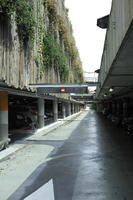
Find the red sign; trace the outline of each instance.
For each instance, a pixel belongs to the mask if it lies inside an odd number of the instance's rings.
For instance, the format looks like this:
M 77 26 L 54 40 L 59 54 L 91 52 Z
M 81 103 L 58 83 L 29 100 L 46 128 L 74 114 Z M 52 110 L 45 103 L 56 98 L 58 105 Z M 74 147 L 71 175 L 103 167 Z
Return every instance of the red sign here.
M 65 92 L 65 88 L 60 88 L 60 92 L 63 93 Z

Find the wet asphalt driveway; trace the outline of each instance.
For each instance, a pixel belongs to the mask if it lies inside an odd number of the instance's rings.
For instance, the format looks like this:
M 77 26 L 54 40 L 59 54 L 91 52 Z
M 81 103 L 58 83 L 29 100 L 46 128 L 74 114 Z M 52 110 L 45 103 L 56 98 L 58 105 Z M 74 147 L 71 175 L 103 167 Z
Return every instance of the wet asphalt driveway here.
M 46 139 L 37 141 L 31 140 L 25 140 L 25 143 L 30 144 L 36 143 L 36 145 L 51 145 L 55 147 L 53 151 L 50 154 L 47 161 L 38 166 L 34 171 L 17 189 L 7 200 L 22 200 L 51 180 L 53 181 L 54 193 L 54 199 L 57 200 L 133 200 L 133 138 L 126 135 L 122 130 L 115 127 L 106 119 L 99 115 L 93 110 L 88 110 L 81 114 L 77 119 L 62 127 L 55 130 L 56 132 L 71 131 L 71 127 L 75 126 L 67 140 L 50 140 Z M 48 197 L 42 196 L 42 198 L 36 200 L 49 200 Z

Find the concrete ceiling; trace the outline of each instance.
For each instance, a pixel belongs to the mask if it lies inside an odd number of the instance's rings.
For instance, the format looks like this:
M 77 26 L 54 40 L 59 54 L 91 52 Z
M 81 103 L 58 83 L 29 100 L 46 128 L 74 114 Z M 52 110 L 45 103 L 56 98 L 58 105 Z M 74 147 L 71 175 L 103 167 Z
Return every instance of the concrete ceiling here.
M 121 95 L 122 93 L 124 94 L 129 92 L 129 94 L 130 96 L 133 91 L 132 87 L 133 85 L 133 31 L 132 26 L 131 26 L 126 35 L 119 50 L 106 78 L 106 79 L 103 86 L 102 87 L 100 92 L 100 96 L 104 96 L 102 95 L 106 92 L 110 98 L 110 94 L 108 92 L 110 87 L 113 87 L 114 89 L 113 94 L 116 95 Z

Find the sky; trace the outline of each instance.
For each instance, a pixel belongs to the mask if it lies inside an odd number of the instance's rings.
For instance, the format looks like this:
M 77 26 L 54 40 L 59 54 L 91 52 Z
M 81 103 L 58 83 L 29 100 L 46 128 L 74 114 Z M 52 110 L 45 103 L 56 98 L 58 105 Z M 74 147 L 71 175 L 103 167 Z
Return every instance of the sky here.
M 83 67 L 83 70 L 87 72 L 94 72 L 95 70 L 100 68 L 101 58 L 103 50 L 104 43 L 106 31 L 107 30 L 97 27 L 97 19 L 102 17 L 110 13 L 111 5 L 111 1 L 113 0 L 65 0 L 65 5 L 69 10 L 69 18 L 72 24 L 73 30 L 73 34 L 76 41 L 77 48 L 78 48 Z

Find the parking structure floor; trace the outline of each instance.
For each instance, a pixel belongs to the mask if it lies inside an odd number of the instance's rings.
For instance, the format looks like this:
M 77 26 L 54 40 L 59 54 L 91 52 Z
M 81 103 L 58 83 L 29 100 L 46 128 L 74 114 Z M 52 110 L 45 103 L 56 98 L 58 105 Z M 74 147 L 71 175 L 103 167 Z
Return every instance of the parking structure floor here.
M 38 200 L 46 199 L 47 200 L 87 200 L 133 200 L 133 137 L 125 134 L 121 129 L 114 126 L 106 119 L 101 115 L 95 112 L 95 110 L 86 110 L 78 117 L 76 119 L 57 129 L 47 135 L 36 138 L 34 136 L 19 142 L 27 145 L 36 145 L 36 148 L 43 145 L 48 145 L 53 147 L 45 160 L 37 164 L 35 170 L 27 176 L 21 184 L 18 184 L 17 188 L 8 196 L 8 200 L 36 199 L 31 195 L 42 187 L 51 180 L 54 193 L 53 197 L 47 198 L 41 189 L 40 192 L 40 196 Z M 4 178 L 8 180 L 8 170 L 7 172 Z M 8 181 L 9 183 L 5 186 L 8 188 L 12 182 Z M 12 158 L 8 162 L 12 165 Z M 8 161 L 3 161 L 1 164 L 3 164 Z M 17 159 L 17 154 L 14 159 Z M 5 200 L 7 199 L 1 198 L 0 199 Z M 28 170 L 27 168 L 22 170 Z M 0 189 L 2 187 L 0 183 Z M 1 181 L 1 174 L 0 179 Z

